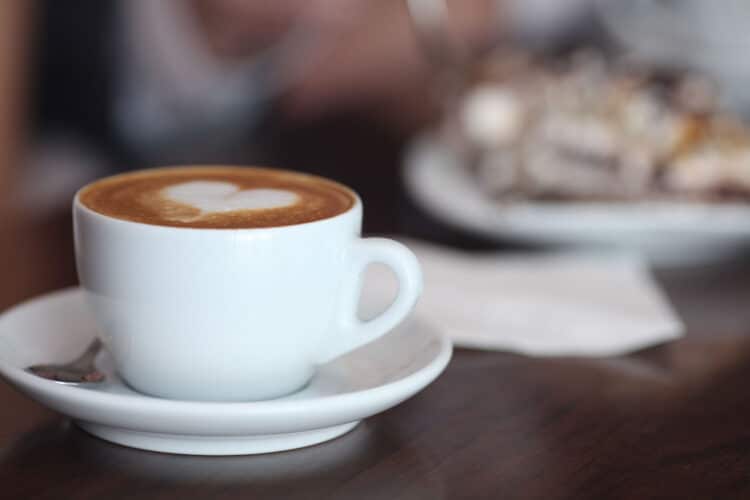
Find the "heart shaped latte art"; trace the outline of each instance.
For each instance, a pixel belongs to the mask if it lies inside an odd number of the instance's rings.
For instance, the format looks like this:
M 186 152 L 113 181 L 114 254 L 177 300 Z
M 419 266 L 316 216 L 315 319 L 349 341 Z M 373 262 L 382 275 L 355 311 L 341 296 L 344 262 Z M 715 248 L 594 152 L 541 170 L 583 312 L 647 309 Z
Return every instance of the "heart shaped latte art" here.
M 229 182 L 211 181 L 191 181 L 167 187 L 162 190 L 162 194 L 173 201 L 198 209 L 203 213 L 215 213 L 245 210 L 258 210 L 284 207 L 295 204 L 298 198 L 295 193 L 284 190 L 264 188 L 257 188 L 242 190 L 237 186 Z

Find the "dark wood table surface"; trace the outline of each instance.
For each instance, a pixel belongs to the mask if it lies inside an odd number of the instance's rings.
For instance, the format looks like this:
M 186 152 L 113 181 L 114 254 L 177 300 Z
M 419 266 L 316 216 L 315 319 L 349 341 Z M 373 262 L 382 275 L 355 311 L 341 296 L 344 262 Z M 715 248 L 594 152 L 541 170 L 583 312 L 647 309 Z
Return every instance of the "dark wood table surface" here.
M 689 329 L 686 338 L 629 356 L 601 359 L 537 359 L 505 353 L 458 350 L 443 376 L 416 397 L 369 420 L 339 439 L 310 448 L 260 456 L 207 458 L 151 453 L 110 444 L 87 435 L 60 416 L 44 408 L 0 381 L 0 499 L 177 499 L 320 498 L 431 499 L 477 498 L 498 499 L 652 499 L 750 498 L 750 266 L 736 264 L 697 269 L 663 271 L 655 274 Z M 69 218 L 64 213 L 20 222 L 0 221 L 0 309 L 36 294 L 75 283 Z M 355 185 L 363 194 L 368 210 L 366 228 L 373 232 L 405 232 L 474 247 L 483 246 L 464 235 L 456 235 L 422 217 L 399 196 L 395 172 L 398 146 L 386 140 L 392 153 L 372 153 L 368 161 L 384 165 L 359 174 L 349 158 L 338 158 L 339 171 L 327 173 Z M 316 162 L 330 161 L 324 154 Z

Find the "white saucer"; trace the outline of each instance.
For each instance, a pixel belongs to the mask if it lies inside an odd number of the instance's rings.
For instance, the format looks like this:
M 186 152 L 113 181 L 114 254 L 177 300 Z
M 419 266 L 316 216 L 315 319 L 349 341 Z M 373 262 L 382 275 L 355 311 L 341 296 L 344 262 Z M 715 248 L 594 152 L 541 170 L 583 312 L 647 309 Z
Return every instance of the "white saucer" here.
M 292 395 L 270 401 L 235 403 L 175 401 L 145 396 L 129 388 L 115 373 L 112 360 L 105 351 L 96 362 L 109 378 L 103 385 L 67 386 L 39 378 L 24 371 L 23 367 L 42 362 L 65 362 L 81 351 L 95 335 L 96 328 L 79 289 L 73 288 L 48 294 L 19 305 L 0 315 L 0 376 L 39 402 L 74 419 L 81 428 L 103 439 L 131 447 L 181 454 L 222 455 L 265 453 L 308 446 L 335 438 L 354 428 L 360 420 L 395 406 L 430 384 L 445 369 L 453 351 L 449 341 L 416 321 L 411 320 L 375 342 L 322 366 L 306 388 Z

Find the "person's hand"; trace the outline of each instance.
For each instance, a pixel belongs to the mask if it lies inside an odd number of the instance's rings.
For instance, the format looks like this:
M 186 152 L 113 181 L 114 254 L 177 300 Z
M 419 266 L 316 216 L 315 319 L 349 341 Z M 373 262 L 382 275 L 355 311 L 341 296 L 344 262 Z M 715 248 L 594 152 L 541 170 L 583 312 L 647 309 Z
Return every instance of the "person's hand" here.
M 399 121 L 419 119 L 428 108 L 432 69 L 425 59 L 415 34 L 404 0 L 278 0 L 271 2 L 244 0 L 193 0 L 206 31 L 208 43 L 220 57 L 229 59 L 249 56 L 284 39 L 291 27 L 304 27 L 304 31 L 313 34 L 312 42 L 282 63 L 280 71 L 283 87 L 282 109 L 292 118 L 303 119 L 343 110 L 367 110 Z M 453 35 L 471 41 L 479 41 L 494 27 L 496 0 L 449 0 Z
M 289 88 L 282 103 L 285 111 L 295 118 L 315 117 L 330 111 L 358 109 L 389 115 L 398 110 L 397 114 L 406 119 L 422 113 L 429 104 L 428 99 L 431 70 L 417 43 L 404 2 L 398 0 L 362 1 L 359 10 L 343 23 L 330 30 L 308 54 L 300 66 L 288 68 Z

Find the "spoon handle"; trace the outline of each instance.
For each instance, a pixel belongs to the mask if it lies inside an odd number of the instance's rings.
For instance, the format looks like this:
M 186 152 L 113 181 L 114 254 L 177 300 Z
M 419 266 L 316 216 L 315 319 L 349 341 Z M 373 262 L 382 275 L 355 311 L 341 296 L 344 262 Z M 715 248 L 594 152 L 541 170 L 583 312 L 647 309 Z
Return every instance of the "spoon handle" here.
M 96 357 L 102 348 L 102 344 L 101 339 L 97 338 L 91 342 L 83 353 L 69 364 L 71 367 L 83 369 L 93 366 Z

